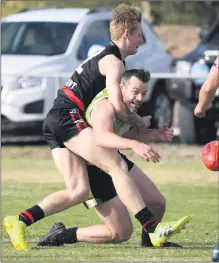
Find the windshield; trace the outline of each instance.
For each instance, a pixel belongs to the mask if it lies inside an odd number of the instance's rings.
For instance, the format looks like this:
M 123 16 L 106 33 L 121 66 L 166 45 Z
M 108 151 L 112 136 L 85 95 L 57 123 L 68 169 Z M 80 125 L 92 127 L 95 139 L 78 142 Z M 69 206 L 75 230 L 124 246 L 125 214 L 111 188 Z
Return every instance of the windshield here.
M 65 53 L 77 25 L 78 24 L 72 23 L 44 22 L 3 22 L 1 25 L 1 31 L 2 35 L 1 40 L 1 50 L 2 54 L 30 55 L 46 55 L 44 56 L 55 55 Z

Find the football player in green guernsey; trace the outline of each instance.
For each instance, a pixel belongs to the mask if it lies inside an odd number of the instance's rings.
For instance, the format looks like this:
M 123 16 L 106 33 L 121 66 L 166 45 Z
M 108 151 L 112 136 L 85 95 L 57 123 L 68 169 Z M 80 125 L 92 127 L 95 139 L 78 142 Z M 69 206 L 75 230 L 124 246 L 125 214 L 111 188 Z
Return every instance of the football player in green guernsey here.
M 56 246 L 79 242 L 101 243 L 106 242 L 118 243 L 128 240 L 131 236 L 133 229 L 132 222 L 127 209 L 117 195 L 113 180 L 108 174 L 91 164 L 88 164 L 88 174 L 91 191 L 93 198 L 86 202 L 88 208 L 94 206 L 96 211 L 103 224 L 81 228 L 75 227 L 66 229 L 63 223 L 55 223 L 48 234 L 41 238 L 38 244 L 40 246 Z M 171 142 L 173 138 L 173 130 L 165 126 L 155 129 L 148 129 L 132 128 L 128 123 L 120 121 L 116 116 L 116 112 L 113 106 L 108 99 L 107 89 L 103 89 L 93 100 L 87 109 L 86 114 L 87 122 L 93 127 L 96 143 L 102 147 L 118 150 L 132 150 L 140 156 L 147 160 L 151 150 L 148 146 L 143 143 L 147 141 L 158 141 Z M 148 208 L 154 215 L 157 221 L 161 221 L 165 211 L 165 199 L 151 180 L 147 177 L 143 171 L 139 168 L 125 156 L 119 153 L 127 164 L 127 168 L 130 176 L 134 181 Z M 120 86 L 122 93 L 124 103 L 129 111 L 137 112 L 146 94 L 150 77 L 149 72 L 142 70 L 128 70 L 121 76 Z M 152 246 L 161 247 L 179 247 L 179 245 L 168 241 L 171 236 L 181 230 L 189 221 L 189 217 L 186 216 L 174 221 L 167 223 L 159 223 L 156 227 L 154 233 L 148 233 L 142 229 L 141 241 L 141 245 L 148 247 Z M 149 127 L 151 116 L 143 118 Z M 148 147 L 148 152 L 144 148 Z
M 173 137 L 173 130 L 165 125 L 158 130 L 152 129 L 148 129 L 132 128 L 129 123 L 120 121 L 116 116 L 115 109 L 108 99 L 108 94 L 106 89 L 103 89 L 93 100 L 86 111 L 86 117 L 87 121 L 93 128 L 96 141 L 99 146 L 120 150 L 132 150 L 143 158 L 147 160 L 147 155 L 154 156 L 154 160 L 156 163 L 156 155 L 151 148 L 149 152 L 145 151 L 141 154 L 142 150 L 147 146 L 143 142 L 150 141 L 158 141 L 156 140 L 172 141 Z M 148 82 L 150 79 L 150 73 L 147 71 L 134 69 L 132 70 L 127 70 L 121 77 L 120 86 L 124 103 L 126 106 L 128 111 L 137 112 L 143 101 L 148 89 Z M 147 127 L 148 125 L 149 127 L 151 115 L 143 118 Z

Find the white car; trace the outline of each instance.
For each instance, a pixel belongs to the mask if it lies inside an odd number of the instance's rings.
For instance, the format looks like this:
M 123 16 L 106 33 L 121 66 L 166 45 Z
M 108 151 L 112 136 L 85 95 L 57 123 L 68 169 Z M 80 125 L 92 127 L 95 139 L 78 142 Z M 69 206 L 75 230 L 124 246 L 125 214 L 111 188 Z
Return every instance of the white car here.
M 43 8 L 41 9 L 25 10 L 2 19 L 1 28 L 2 32 L 1 61 L 1 83 L 2 95 L 1 114 L 2 142 L 17 140 L 23 141 L 28 140 L 38 140 L 42 138 L 42 123 L 47 113 L 51 107 L 56 96 L 57 89 L 62 87 L 76 67 L 86 59 L 88 55 L 107 45 L 110 40 L 109 25 L 111 18 L 111 10 L 107 9 L 97 9 L 93 10 L 84 8 Z M 142 24 L 145 41 L 140 47 L 136 55 L 128 57 L 126 61 L 128 68 L 143 68 L 148 70 L 152 73 L 162 73 L 169 72 L 169 68 L 172 58 L 148 22 L 142 18 Z M 145 104 L 140 113 L 143 114 L 152 114 L 156 125 L 164 122 L 171 124 L 172 120 L 172 100 L 168 97 L 165 86 L 165 79 L 151 79 L 149 91 L 145 99 Z

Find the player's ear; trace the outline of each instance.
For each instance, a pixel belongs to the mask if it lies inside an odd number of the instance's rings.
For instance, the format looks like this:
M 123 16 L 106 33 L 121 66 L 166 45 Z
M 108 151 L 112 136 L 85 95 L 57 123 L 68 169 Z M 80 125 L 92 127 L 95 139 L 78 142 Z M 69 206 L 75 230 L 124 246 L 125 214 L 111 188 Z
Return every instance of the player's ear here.
M 120 82 L 120 88 L 122 91 L 125 87 L 124 83 L 122 82 Z
M 124 37 L 127 38 L 129 37 L 129 34 L 128 29 L 125 29 L 124 33 Z

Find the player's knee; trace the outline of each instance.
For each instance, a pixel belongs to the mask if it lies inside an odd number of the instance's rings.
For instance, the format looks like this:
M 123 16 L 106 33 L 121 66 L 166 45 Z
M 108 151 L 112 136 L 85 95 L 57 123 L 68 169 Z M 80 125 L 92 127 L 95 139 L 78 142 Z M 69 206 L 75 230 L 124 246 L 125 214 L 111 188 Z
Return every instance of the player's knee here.
M 112 242 L 115 243 L 119 243 L 124 242 L 130 239 L 133 232 L 133 227 L 130 223 L 130 225 L 124 228 L 122 228 L 118 231 L 113 231 L 112 234 Z
M 121 158 L 120 159 L 116 161 L 115 166 L 114 164 L 111 168 L 110 166 L 109 173 L 111 176 L 120 174 L 120 172 L 124 172 L 122 173 L 127 174 L 128 172 L 128 167 L 126 162 Z
M 122 159 L 119 161 L 119 165 L 122 170 L 126 172 L 128 172 L 128 166 L 126 162 Z
M 90 189 L 88 188 L 90 187 L 84 186 L 80 186 L 82 187 L 77 187 L 68 191 L 69 193 L 69 198 L 71 202 L 72 200 L 72 203 L 75 203 L 75 200 L 78 200 L 79 203 L 82 203 L 88 200 L 89 196 Z

